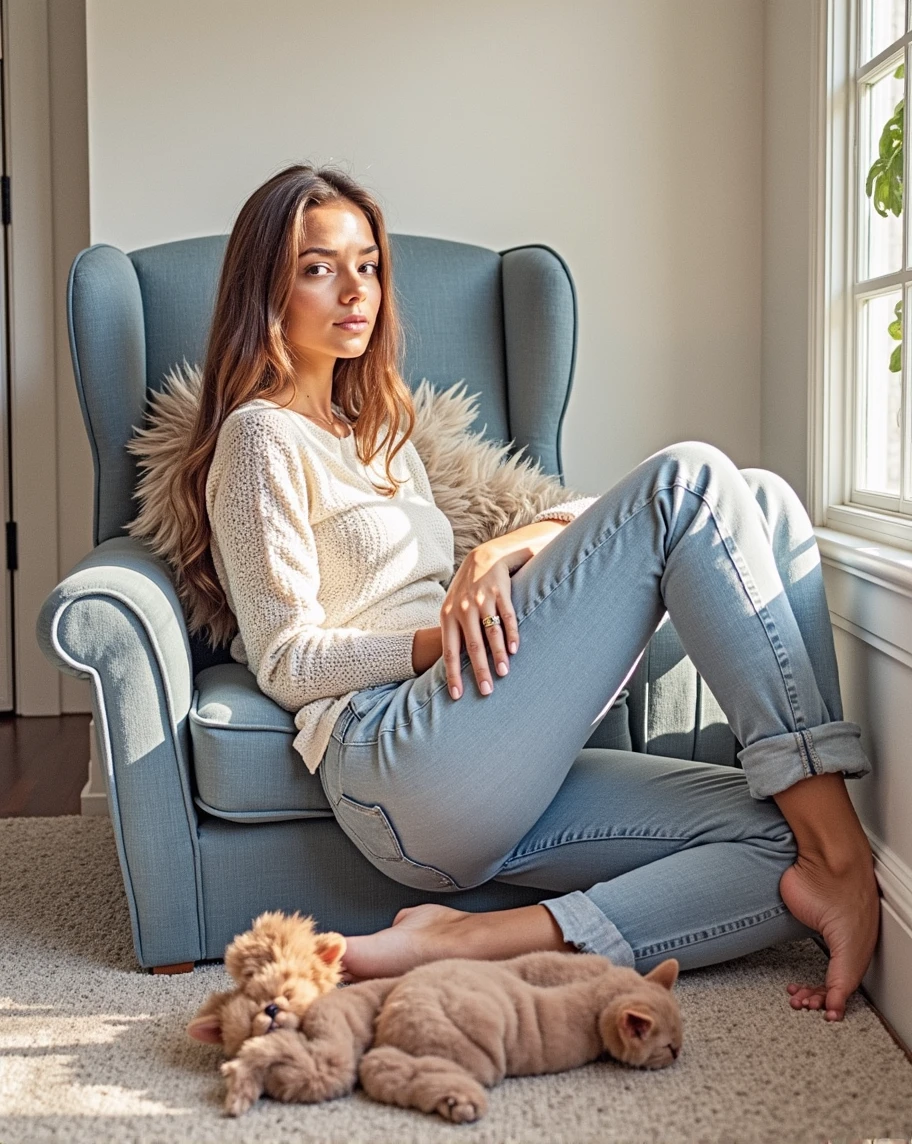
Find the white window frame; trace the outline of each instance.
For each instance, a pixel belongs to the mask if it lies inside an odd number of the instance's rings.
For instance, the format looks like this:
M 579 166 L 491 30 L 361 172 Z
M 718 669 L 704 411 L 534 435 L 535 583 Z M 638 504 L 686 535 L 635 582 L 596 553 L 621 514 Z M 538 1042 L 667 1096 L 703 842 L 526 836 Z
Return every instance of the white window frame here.
M 813 88 L 817 99 L 814 120 L 817 127 L 816 154 L 812 156 L 812 215 L 809 420 L 808 477 L 809 507 L 817 524 L 912 551 L 912 503 L 903 504 L 906 514 L 884 508 L 876 494 L 852 493 L 856 443 L 859 423 L 856 412 L 855 319 L 854 279 L 859 219 L 854 157 L 858 127 L 854 71 L 863 0 L 818 0 L 817 78 Z M 905 371 L 912 369 L 912 305 L 904 306 L 903 350 Z M 904 225 L 912 229 L 909 171 L 911 146 L 904 142 Z M 912 400 L 903 402 L 905 464 L 909 465 L 912 445 Z M 905 108 L 911 107 L 912 63 L 907 49 L 905 75 Z M 870 280 L 895 291 L 903 272 Z M 906 32 L 900 43 L 912 45 L 912 32 Z M 906 0 L 906 27 L 909 23 L 912 0 Z M 888 58 L 886 50 L 871 61 L 876 64 Z M 906 380 L 906 394 L 912 388 Z

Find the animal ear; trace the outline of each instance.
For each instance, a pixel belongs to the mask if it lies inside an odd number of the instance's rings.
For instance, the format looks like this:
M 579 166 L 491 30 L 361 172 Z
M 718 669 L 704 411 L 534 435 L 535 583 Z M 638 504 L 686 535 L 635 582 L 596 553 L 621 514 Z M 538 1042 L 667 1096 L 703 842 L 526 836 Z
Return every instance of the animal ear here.
M 672 989 L 677 979 L 679 970 L 679 964 L 677 960 L 672 957 L 663 961 L 648 973 L 644 975 L 646 980 L 650 980 L 660 985 L 669 990 Z
M 234 995 L 233 991 L 213 992 L 202 1005 L 195 1016 L 188 1025 L 186 1030 L 189 1036 L 204 1043 L 222 1043 L 221 1013 L 222 1007 L 226 1000 Z
M 316 952 L 321 961 L 330 966 L 337 964 L 345 953 L 347 946 L 346 940 L 343 935 L 333 932 L 316 934 Z
M 187 1026 L 187 1032 L 190 1037 L 204 1043 L 222 1044 L 221 1021 L 217 1014 L 209 1014 L 204 1016 L 196 1016 Z
M 645 1039 L 655 1023 L 654 1019 L 649 1015 L 628 1007 L 622 1011 L 618 1021 L 620 1032 L 630 1039 Z

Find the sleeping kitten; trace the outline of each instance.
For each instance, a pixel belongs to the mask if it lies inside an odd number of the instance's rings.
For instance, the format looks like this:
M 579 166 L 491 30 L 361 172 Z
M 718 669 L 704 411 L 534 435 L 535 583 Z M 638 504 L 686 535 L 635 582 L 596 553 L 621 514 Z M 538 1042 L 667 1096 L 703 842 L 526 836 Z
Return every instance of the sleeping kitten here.
M 221 1066 L 228 1083 L 225 1110 L 234 1117 L 246 1111 L 263 1092 L 282 1101 L 316 1102 L 349 1094 L 359 1078 L 367 1094 L 379 1101 L 439 1114 L 454 1122 L 475 1121 L 487 1108 L 485 1090 L 509 1076 L 549 1073 L 580 1066 L 606 1053 L 628 1065 L 660 1069 L 676 1060 L 682 1043 L 682 1021 L 672 990 L 679 971 L 676 959 L 667 959 L 644 976 L 595 954 L 536 952 L 503 961 L 442 960 L 419 966 L 400 977 L 359 982 L 315 1000 L 303 1017 L 300 1032 L 281 1031 L 246 1042 L 237 1058 Z

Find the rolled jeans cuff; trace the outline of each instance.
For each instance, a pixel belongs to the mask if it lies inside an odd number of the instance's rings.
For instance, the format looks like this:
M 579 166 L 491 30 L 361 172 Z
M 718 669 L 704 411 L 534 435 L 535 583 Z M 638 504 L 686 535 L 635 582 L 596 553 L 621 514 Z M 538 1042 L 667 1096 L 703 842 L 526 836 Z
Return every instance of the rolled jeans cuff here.
M 548 909 L 560 928 L 565 941 L 570 942 L 583 952 L 596 953 L 609 958 L 614 964 L 632 968 L 636 965 L 633 950 L 617 928 L 583 891 L 574 891 L 560 897 L 539 902 Z
M 834 721 L 814 728 L 784 733 L 759 740 L 738 752 L 750 793 L 756 799 L 765 799 L 789 787 L 800 780 L 820 774 L 842 772 L 846 778 L 861 778 L 871 772 L 871 765 L 860 745 L 860 727 L 852 722 Z

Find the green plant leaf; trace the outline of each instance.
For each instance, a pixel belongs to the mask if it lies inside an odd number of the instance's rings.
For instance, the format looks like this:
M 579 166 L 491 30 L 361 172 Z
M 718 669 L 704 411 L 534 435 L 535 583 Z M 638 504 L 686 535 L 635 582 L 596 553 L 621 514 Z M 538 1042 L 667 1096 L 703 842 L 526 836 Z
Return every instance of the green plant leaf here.
M 878 143 L 878 155 L 868 171 L 865 183 L 865 192 L 871 201 L 874 210 L 882 217 L 887 217 L 891 213 L 897 217 L 901 216 L 903 207 L 903 171 L 904 97 L 895 104 L 893 116 L 884 125 Z M 895 320 L 888 325 L 888 335 L 899 342 L 890 356 L 889 371 L 897 374 L 902 369 L 902 298 L 894 308 Z M 904 62 L 893 73 L 894 78 L 904 79 Z

